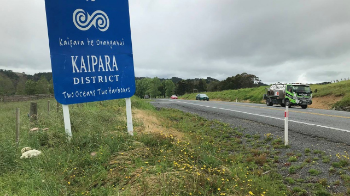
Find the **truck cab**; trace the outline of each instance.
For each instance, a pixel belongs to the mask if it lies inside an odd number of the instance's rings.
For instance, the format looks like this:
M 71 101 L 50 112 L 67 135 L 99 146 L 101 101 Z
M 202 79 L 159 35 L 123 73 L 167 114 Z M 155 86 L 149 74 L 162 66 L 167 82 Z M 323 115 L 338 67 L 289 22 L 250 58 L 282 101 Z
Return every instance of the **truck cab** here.
M 289 106 L 297 105 L 300 106 L 305 109 L 307 106 L 312 104 L 312 92 L 310 86 L 305 84 L 295 83 L 293 84 L 288 84 L 286 87 L 286 101 L 288 98 L 289 104 Z

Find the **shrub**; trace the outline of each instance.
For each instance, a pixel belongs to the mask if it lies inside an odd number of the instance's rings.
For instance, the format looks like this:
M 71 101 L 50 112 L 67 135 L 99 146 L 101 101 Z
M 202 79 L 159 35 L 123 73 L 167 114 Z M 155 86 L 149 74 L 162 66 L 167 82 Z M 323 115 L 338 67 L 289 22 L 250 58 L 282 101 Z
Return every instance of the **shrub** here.
M 308 172 L 310 175 L 315 176 L 321 173 L 321 172 L 316 169 L 310 169 Z

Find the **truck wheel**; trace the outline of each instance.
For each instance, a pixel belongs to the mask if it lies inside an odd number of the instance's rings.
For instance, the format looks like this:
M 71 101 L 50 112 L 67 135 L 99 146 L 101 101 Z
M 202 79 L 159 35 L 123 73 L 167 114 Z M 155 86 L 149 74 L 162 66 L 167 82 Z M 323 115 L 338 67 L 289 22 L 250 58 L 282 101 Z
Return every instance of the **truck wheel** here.
M 266 99 L 266 105 L 269 106 L 273 106 L 273 101 L 272 103 L 271 99 Z
M 288 106 L 288 108 L 291 108 L 291 105 L 289 100 L 286 100 L 285 103 L 286 106 Z
M 285 104 L 283 103 L 281 103 L 281 107 L 285 107 Z
M 307 105 L 301 105 L 302 109 L 306 109 L 307 107 Z

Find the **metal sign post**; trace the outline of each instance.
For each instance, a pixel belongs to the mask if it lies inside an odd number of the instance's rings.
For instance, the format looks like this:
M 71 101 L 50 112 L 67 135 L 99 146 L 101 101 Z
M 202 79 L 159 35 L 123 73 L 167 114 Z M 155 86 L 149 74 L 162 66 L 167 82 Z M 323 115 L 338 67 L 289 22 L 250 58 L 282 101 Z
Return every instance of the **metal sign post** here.
M 131 103 L 131 98 L 127 98 L 125 99 L 126 101 L 126 107 L 127 123 L 127 129 L 129 134 L 132 135 L 133 135 L 133 127 L 132 118 Z
M 62 105 L 64 120 L 65 127 L 65 131 L 69 141 L 70 141 L 72 137 L 71 126 L 70 120 L 69 107 L 68 105 Z
M 65 106 L 65 114 L 69 114 L 67 105 L 72 104 L 127 98 L 133 96 L 135 92 L 135 79 L 130 25 L 129 8 L 128 0 L 109 1 L 101 0 L 84 1 L 78 0 L 45 0 L 52 72 L 54 88 L 54 94 L 57 101 Z M 65 125 L 68 125 L 67 118 L 65 118 Z

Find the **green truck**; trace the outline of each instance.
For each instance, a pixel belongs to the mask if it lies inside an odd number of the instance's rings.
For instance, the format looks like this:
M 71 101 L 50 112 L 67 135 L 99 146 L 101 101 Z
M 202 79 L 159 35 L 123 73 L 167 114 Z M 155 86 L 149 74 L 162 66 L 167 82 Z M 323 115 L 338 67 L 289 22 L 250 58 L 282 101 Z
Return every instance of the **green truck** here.
M 282 106 L 283 107 L 288 106 L 289 108 L 292 106 L 300 106 L 304 109 L 305 109 L 310 105 L 312 104 L 312 92 L 310 86 L 306 84 L 298 83 L 294 83 L 286 84 L 278 83 L 272 85 L 268 88 L 266 88 L 266 93 L 263 97 L 266 101 L 266 105 L 269 106 L 273 106 L 274 104 L 278 104 Z

